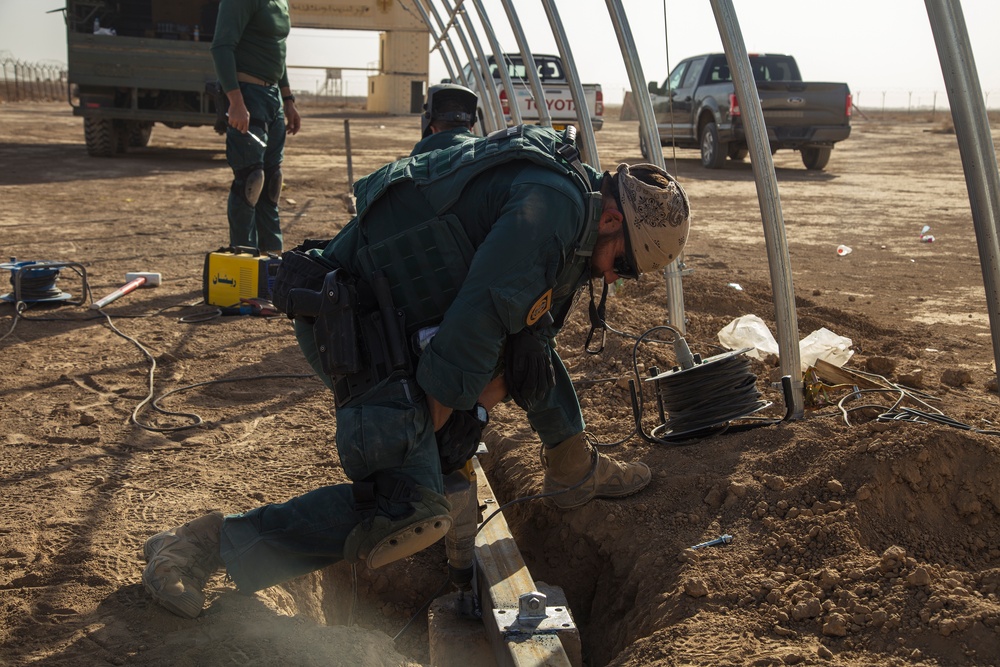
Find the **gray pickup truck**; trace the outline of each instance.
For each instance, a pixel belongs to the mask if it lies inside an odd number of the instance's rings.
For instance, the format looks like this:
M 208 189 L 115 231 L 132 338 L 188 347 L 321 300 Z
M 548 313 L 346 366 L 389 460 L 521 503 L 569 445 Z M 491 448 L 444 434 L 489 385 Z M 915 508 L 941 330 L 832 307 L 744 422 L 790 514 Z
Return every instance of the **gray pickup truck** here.
M 154 122 L 172 127 L 211 125 L 218 131 L 225 131 L 222 94 L 217 85 L 210 49 L 219 2 L 206 0 L 66 0 L 68 71 L 71 103 L 74 89 L 79 102 L 73 108 L 74 115 L 82 117 L 87 151 L 91 156 L 108 157 L 125 152 L 128 148 L 148 145 Z
M 725 54 L 702 55 L 686 59 L 675 67 L 663 84 L 649 82 L 661 145 L 685 148 L 700 148 L 702 165 L 710 169 L 722 168 L 726 159 L 743 160 L 748 152 L 741 112 Z M 851 129 L 852 96 L 846 83 L 803 82 L 793 56 L 777 54 L 750 54 L 749 58 L 760 100 L 772 155 L 779 149 L 799 150 L 806 169 L 822 170 L 828 164 L 834 144 L 849 137 Z M 640 145 L 644 157 L 649 158 L 649 151 L 640 132 Z

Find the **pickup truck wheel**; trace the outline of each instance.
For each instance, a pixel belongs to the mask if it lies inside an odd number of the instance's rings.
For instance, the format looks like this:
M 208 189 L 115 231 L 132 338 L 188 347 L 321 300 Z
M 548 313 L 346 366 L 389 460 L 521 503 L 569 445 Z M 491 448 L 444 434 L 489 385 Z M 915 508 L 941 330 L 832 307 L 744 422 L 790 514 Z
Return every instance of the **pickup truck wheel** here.
M 131 122 L 128 127 L 128 146 L 140 148 L 146 147 L 149 143 L 153 126 L 153 122 Z
M 734 161 L 742 161 L 748 156 L 748 147 L 737 144 L 730 144 L 728 152 L 728 157 Z
M 703 127 L 700 140 L 701 156 L 701 162 L 704 167 L 710 169 L 718 169 L 723 167 L 728 151 L 728 146 L 721 145 L 719 141 L 717 126 L 714 122 L 710 122 Z
M 84 125 L 85 139 L 88 155 L 95 157 L 112 157 L 116 150 L 116 134 L 114 123 L 111 119 L 94 118 L 84 117 Z
M 801 149 L 801 155 L 805 168 L 812 170 L 822 170 L 828 164 L 832 150 L 830 147 L 817 147 L 813 148 L 805 148 Z

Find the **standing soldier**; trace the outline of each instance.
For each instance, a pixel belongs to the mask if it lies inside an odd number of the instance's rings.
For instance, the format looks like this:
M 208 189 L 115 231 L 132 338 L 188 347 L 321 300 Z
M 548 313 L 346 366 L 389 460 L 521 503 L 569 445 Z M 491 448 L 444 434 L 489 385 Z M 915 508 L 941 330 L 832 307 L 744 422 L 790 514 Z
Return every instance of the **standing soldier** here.
M 218 79 L 228 99 L 228 126 L 226 136 L 226 156 L 234 175 L 227 207 L 230 245 L 252 247 L 268 253 L 281 253 L 282 245 L 278 203 L 282 187 L 282 164 L 286 133 L 297 134 L 301 122 L 289 84 L 285 59 L 290 20 L 287 0 L 221 0 L 211 50 Z

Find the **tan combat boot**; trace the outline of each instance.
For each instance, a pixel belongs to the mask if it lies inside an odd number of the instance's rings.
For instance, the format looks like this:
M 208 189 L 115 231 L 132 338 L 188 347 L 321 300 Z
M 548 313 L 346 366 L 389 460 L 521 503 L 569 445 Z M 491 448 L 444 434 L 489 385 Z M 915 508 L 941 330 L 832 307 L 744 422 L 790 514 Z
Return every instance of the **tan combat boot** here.
M 453 520 L 450 514 L 452 505 L 445 497 L 425 487 L 416 486 L 420 499 L 412 503 L 413 512 L 404 517 L 394 519 L 379 515 L 355 527 L 345 540 L 343 555 L 347 562 L 365 561 L 369 568 L 375 569 L 414 554 L 430 546 L 445 536 L 451 528 Z
M 590 444 L 582 432 L 551 448 L 543 448 L 541 458 L 544 474 L 543 493 L 567 490 L 584 480 L 593 470 L 593 474 L 578 487 L 547 498 L 559 509 L 569 509 L 582 506 L 594 498 L 618 498 L 635 494 L 647 486 L 651 479 L 650 469 L 643 463 L 622 463 L 602 455 Z
M 144 545 L 144 555 L 148 563 L 142 576 L 144 586 L 157 602 L 176 615 L 193 619 L 199 615 L 204 605 L 205 598 L 202 591 L 209 577 L 224 565 L 220 555 L 220 534 L 224 516 L 219 512 L 213 512 L 174 529 L 162 532 L 149 538 Z

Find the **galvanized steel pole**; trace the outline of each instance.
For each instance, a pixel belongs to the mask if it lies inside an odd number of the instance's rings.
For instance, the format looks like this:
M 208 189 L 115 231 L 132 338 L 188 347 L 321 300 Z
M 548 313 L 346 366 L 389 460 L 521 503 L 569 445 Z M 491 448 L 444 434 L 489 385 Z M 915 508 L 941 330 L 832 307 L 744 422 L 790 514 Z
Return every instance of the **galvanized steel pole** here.
M 464 7 L 451 8 L 450 0 L 442 0 L 443 6 L 451 12 L 461 14 L 468 36 L 474 47 L 476 56 L 471 63 L 473 71 L 479 74 L 477 78 L 477 83 L 482 79 L 482 84 L 479 89 L 480 99 L 489 108 L 495 123 L 495 129 L 507 127 L 506 119 L 503 113 L 497 90 L 487 66 L 488 61 L 473 25 Z M 459 25 L 455 23 L 456 29 L 461 30 Z
M 791 377 L 793 406 L 791 417 L 797 419 L 803 417 L 804 401 L 798 330 L 790 263 L 779 194 L 761 106 L 745 45 L 733 5 L 732 0 L 711 0 L 713 9 L 741 108 L 762 217 L 775 309 L 781 373 Z
M 984 282 L 996 368 L 1000 372 L 1000 270 L 998 266 L 1000 247 L 997 228 L 1000 211 L 1000 178 L 994 144 L 966 24 L 959 0 L 924 0 L 937 49 L 956 131 L 972 212 Z
M 481 0 L 473 0 L 476 9 L 480 17 L 480 21 L 487 35 L 501 79 L 502 84 L 507 95 L 511 118 L 514 125 L 520 125 L 522 121 L 521 114 L 505 57 Z
M 580 132 L 578 136 L 582 137 L 582 152 L 584 161 L 599 171 L 601 170 L 591 117 L 584 90 L 583 90 L 564 28 L 553 0 L 542 0 L 563 64 L 567 81 L 569 84 L 576 109 Z
M 421 0 L 412 0 L 421 16 L 431 36 L 435 40 L 434 44 L 431 48 L 431 51 L 438 50 L 445 65 L 451 80 L 455 81 L 457 76 L 450 60 L 441 45 L 442 38 L 434 27 L 426 10 L 423 6 Z M 456 61 L 455 66 L 460 68 L 460 63 Z
M 641 132 L 645 138 L 648 146 L 660 146 L 657 125 L 651 99 L 647 88 L 628 20 L 620 0 L 606 0 L 607 7 L 620 44 L 620 48 L 632 88 L 632 96 L 639 114 Z M 681 273 L 681 258 L 679 257 L 664 269 L 664 274 L 667 290 L 668 323 L 680 331 L 683 336 L 686 332 L 686 324 Z M 650 150 L 651 161 L 661 168 L 666 168 L 661 150 Z
M 539 118 L 539 124 L 543 126 L 551 126 L 551 119 L 545 99 L 545 95 L 534 59 L 520 21 L 511 0 L 502 0 L 503 5 L 520 51 L 525 71 L 530 83 Z
M 480 92 L 480 98 L 483 103 L 483 123 L 487 132 L 491 132 L 501 128 L 504 124 L 498 124 L 495 109 L 487 92 L 487 85 L 483 78 L 481 68 L 477 65 L 480 61 L 470 45 L 461 26 L 457 22 L 452 24 L 456 33 L 459 37 L 466 54 L 470 67 L 471 72 L 476 82 L 476 86 Z M 445 26 L 441 19 L 434 0 L 428 0 L 428 4 L 440 25 L 445 30 Z M 446 9 L 450 6 L 447 0 L 442 0 Z M 492 88 L 492 81 L 490 81 L 490 88 Z
M 467 87 L 469 86 L 469 81 L 461 65 L 461 60 L 456 49 L 432 0 L 427 0 L 428 6 L 434 17 L 439 27 L 440 33 L 436 41 L 434 46 L 438 46 L 443 41 L 447 46 L 450 53 L 459 77 L 459 82 Z M 414 0 L 423 15 L 427 14 L 426 10 L 422 10 L 422 4 L 421 0 Z M 425 19 L 430 29 L 429 19 Z

